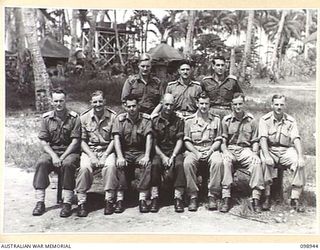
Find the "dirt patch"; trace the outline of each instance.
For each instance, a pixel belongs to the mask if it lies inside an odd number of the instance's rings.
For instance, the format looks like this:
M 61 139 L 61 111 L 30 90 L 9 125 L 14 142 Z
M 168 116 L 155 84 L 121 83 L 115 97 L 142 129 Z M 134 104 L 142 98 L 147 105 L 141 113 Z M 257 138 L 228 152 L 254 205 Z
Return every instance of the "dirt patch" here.
M 70 218 L 59 218 L 60 206 L 55 203 L 56 199 L 56 190 L 49 187 L 47 190 L 46 200 L 47 212 L 42 216 L 34 218 L 31 214 L 35 203 L 32 183 L 33 173 L 29 173 L 17 168 L 6 166 L 4 170 L 4 217 L 3 232 L 8 233 L 75 232 L 84 232 L 121 233 L 125 232 L 134 233 L 183 233 L 206 234 L 314 234 L 317 232 L 316 221 L 316 209 L 313 207 L 307 207 L 307 212 L 303 214 L 299 214 L 286 208 L 282 212 L 274 206 L 274 211 L 266 212 L 258 217 L 248 213 L 246 217 L 239 216 L 242 205 L 236 205 L 231 209 L 230 213 L 224 214 L 217 211 L 212 212 L 205 209 L 205 204 L 201 204 L 198 212 L 190 212 L 186 211 L 181 214 L 174 213 L 172 205 L 164 205 L 157 214 L 148 213 L 144 214 L 139 213 L 137 206 L 128 207 L 123 214 L 115 214 L 108 216 L 103 216 L 103 195 L 100 191 L 99 187 L 94 187 L 96 193 L 90 193 L 91 200 L 96 202 L 96 205 L 86 218 L 80 218 L 76 216 L 76 210 Z M 76 209 L 75 204 L 72 208 Z

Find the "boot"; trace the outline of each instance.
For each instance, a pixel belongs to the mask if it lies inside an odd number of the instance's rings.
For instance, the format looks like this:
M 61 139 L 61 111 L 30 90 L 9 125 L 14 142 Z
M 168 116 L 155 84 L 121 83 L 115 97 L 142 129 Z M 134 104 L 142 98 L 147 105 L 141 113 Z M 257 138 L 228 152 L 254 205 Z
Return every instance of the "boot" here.
M 261 205 L 260 204 L 260 200 L 256 199 L 253 199 L 253 208 L 256 213 L 261 213 L 262 211 Z
M 213 210 L 217 210 L 218 209 L 217 202 L 216 198 L 212 196 L 209 196 L 208 199 L 208 210 L 213 211 Z
M 265 199 L 264 203 L 262 205 L 262 210 L 267 211 L 269 211 L 271 207 L 271 201 L 270 196 L 266 196 Z
M 229 197 L 225 197 L 224 199 L 223 197 L 222 203 L 223 201 L 221 208 L 220 207 L 220 212 L 226 213 L 228 212 L 230 208 L 229 203 L 230 203 L 230 199 Z
M 45 211 L 45 206 L 44 202 L 39 201 L 37 202 L 32 214 L 34 216 L 41 216 Z
M 198 207 L 198 205 L 197 198 L 193 198 L 189 200 L 191 201 L 190 202 L 188 207 L 188 211 L 193 211 L 193 212 L 197 211 Z

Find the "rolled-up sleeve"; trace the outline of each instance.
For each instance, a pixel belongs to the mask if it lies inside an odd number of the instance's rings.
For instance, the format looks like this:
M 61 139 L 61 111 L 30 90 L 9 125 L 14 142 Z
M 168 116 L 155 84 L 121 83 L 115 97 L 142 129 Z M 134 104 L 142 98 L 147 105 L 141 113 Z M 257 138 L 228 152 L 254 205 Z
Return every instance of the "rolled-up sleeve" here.
M 179 141 L 179 139 L 183 139 L 184 137 L 184 123 L 182 119 L 179 119 L 177 123 L 177 132 L 176 137 Z
M 120 135 L 121 133 L 121 125 L 118 117 L 116 117 L 113 124 L 112 129 L 112 136 L 116 135 Z
M 268 136 L 268 127 L 266 121 L 264 119 L 260 118 L 259 122 L 258 131 L 258 138 L 261 139 L 263 137 L 267 138 Z
M 252 134 L 251 143 L 258 142 L 259 142 L 259 131 L 257 123 L 254 119 L 251 123 L 252 130 Z
M 75 119 L 74 125 L 71 132 L 70 137 L 73 138 L 81 138 L 81 124 L 80 119 L 81 118 L 77 117 Z
M 43 118 L 41 122 L 40 131 L 38 137 L 41 140 L 45 140 L 43 141 L 49 142 L 50 140 L 50 134 L 48 129 L 46 120 L 44 119 Z
M 145 138 L 148 134 L 150 134 L 154 135 L 154 132 L 152 126 L 152 122 L 151 120 L 147 120 L 144 127 L 144 134 Z
M 191 123 L 193 121 L 186 121 L 185 123 L 184 132 L 184 136 L 183 140 L 185 141 L 189 141 L 192 142 L 191 137 L 190 129 Z
M 121 98 L 122 102 L 123 102 L 126 97 L 130 94 L 131 90 L 131 85 L 129 77 L 125 82 L 122 90 Z
M 290 138 L 293 143 L 294 141 L 294 140 L 298 138 L 299 140 L 300 138 L 300 137 L 297 124 L 295 121 L 292 123 L 292 130 L 291 128 Z

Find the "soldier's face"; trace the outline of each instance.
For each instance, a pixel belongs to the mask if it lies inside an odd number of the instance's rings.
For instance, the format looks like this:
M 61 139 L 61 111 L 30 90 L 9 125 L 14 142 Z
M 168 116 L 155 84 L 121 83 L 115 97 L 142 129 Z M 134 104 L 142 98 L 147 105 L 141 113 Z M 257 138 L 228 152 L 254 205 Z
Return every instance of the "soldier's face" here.
M 136 100 L 127 100 L 125 104 L 125 108 L 129 115 L 131 116 L 135 116 L 139 111 L 139 107 Z
M 223 75 L 225 73 L 226 67 L 225 62 L 223 60 L 219 59 L 215 59 L 213 64 L 212 66 L 214 70 L 214 72 L 218 75 Z
M 162 109 L 165 114 L 170 115 L 173 113 L 174 103 L 174 98 L 172 97 L 166 97 L 168 98 L 164 98 L 164 100 L 162 102 Z
M 279 115 L 282 115 L 284 111 L 285 107 L 285 98 L 283 97 L 284 98 L 274 99 L 272 104 L 273 105 L 271 105 L 274 112 L 275 113 Z
M 61 93 L 53 93 L 52 96 L 52 103 L 55 111 L 60 112 L 65 110 L 66 109 L 66 105 L 65 94 Z
M 234 98 L 232 101 L 232 108 L 235 113 L 242 113 L 244 108 L 244 101 L 242 97 L 236 97 L 238 98 Z
M 146 76 L 150 74 L 151 70 L 151 61 L 147 61 L 148 60 L 144 61 L 141 61 L 139 65 L 139 72 L 142 76 Z
M 197 106 L 200 112 L 204 114 L 205 114 L 209 112 L 210 104 L 210 99 L 208 98 L 199 98 L 198 103 L 197 101 Z
M 94 110 L 94 111 L 98 112 L 102 112 L 104 108 L 105 102 L 102 95 L 96 95 L 98 96 L 93 96 L 91 100 L 91 105 Z
M 190 76 L 191 70 L 190 66 L 188 64 L 185 64 L 181 65 L 178 71 L 178 72 L 183 79 L 187 79 Z

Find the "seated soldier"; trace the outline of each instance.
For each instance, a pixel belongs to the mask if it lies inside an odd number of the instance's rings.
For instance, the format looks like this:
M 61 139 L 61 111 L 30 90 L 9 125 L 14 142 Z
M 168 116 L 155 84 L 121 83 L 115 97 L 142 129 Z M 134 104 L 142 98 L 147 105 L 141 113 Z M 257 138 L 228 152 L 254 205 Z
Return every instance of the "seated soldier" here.
M 258 156 L 259 148 L 258 129 L 253 116 L 244 110 L 245 96 L 241 93 L 235 93 L 232 100 L 232 113 L 224 117 L 222 123 L 222 129 L 223 143 L 221 147 L 224 157 L 224 177 L 222 183 L 222 194 L 223 204 L 220 210 L 222 212 L 229 212 L 230 201 L 229 200 L 231 196 L 230 188 L 233 181 L 233 175 L 235 163 L 237 167 L 244 168 L 250 172 L 250 178 L 249 185 L 252 190 L 252 199 L 254 211 L 261 212 L 260 198 L 261 192 L 264 188 L 264 184 L 263 173 L 260 160 Z
M 209 165 L 209 173 L 208 188 L 209 192 L 208 197 L 209 202 L 208 207 L 209 210 L 217 210 L 217 199 L 221 192 L 221 183 L 223 175 L 223 162 L 221 153 L 219 152 L 222 139 L 221 134 L 221 124 L 219 116 L 209 113 L 210 104 L 210 100 L 206 93 L 204 92 L 199 94 L 197 102 L 198 111 L 186 119 L 185 124 L 185 133 L 184 140 L 186 149 L 184 163 L 184 169 L 187 183 L 186 187 L 190 200 L 188 211 L 197 211 L 198 207 L 198 193 L 199 189 L 197 185 L 197 172 L 200 163 L 205 163 Z
M 54 111 L 49 111 L 43 115 L 39 137 L 44 152 L 38 160 L 36 164 L 36 169 L 33 181 L 33 185 L 35 189 L 36 193 L 37 204 L 33 211 L 33 216 L 41 216 L 45 211 L 45 190 L 49 185 L 49 173 L 52 171 L 61 171 L 63 194 L 63 205 L 60 213 L 60 217 L 68 217 L 72 214 L 71 207 L 73 195 L 73 191 L 75 186 L 75 175 L 79 162 L 79 148 L 81 132 L 80 121 L 78 114 L 66 108 L 66 95 L 64 91 L 60 89 L 56 89 L 52 91 L 52 104 L 54 108 Z
M 124 106 L 127 112 L 119 115 L 116 117 L 112 132 L 114 139 L 114 144 L 117 157 L 116 164 L 119 169 L 124 170 L 127 178 L 134 169 L 138 166 L 140 170 L 139 182 L 137 187 L 139 191 L 139 212 L 144 213 L 149 212 L 149 208 L 146 202 L 150 187 L 151 175 L 151 158 L 153 139 L 151 121 L 150 116 L 147 114 L 139 112 L 140 107 L 138 101 L 138 97 L 133 95 L 128 95 L 124 100 Z M 127 181 L 131 181 L 129 178 Z
M 108 215 L 114 212 L 119 213 L 123 212 L 123 190 L 126 184 L 124 174 L 121 179 L 121 172 L 117 170 L 116 165 L 115 153 L 113 153 L 114 145 L 111 135 L 112 126 L 116 116 L 115 112 L 105 107 L 105 101 L 103 92 L 98 90 L 93 92 L 91 95 L 91 108 L 83 113 L 81 115 L 82 139 L 81 146 L 82 152 L 80 162 L 80 168 L 76 180 L 76 187 L 78 199 L 78 217 L 86 217 L 88 213 L 87 204 L 87 192 L 91 187 L 93 180 L 93 176 L 94 170 L 100 168 L 101 170 L 103 181 L 103 185 L 105 192 L 105 205 L 104 214 Z M 114 200 L 116 197 L 116 205 L 114 209 Z M 119 179 L 122 180 L 123 183 L 119 183 Z
M 174 98 L 172 94 L 165 94 L 161 101 L 162 108 L 160 113 L 155 115 L 152 120 L 152 124 L 155 138 L 155 148 L 156 154 L 153 159 L 152 168 L 152 175 L 151 179 L 152 187 L 151 192 L 152 204 L 150 210 L 152 212 L 157 212 L 159 208 L 158 201 L 158 188 L 161 184 L 161 175 L 166 171 L 168 171 L 168 176 L 173 179 L 173 184 L 175 189 L 174 194 L 174 207 L 176 212 L 184 212 L 184 206 L 182 200 L 184 190 L 186 183 L 183 167 L 183 155 L 180 153 L 183 145 L 184 127 L 183 120 L 178 117 L 174 112 L 173 105 L 174 107 Z
M 304 212 L 304 208 L 299 204 L 299 200 L 303 187 L 305 184 L 305 179 L 304 160 L 300 136 L 298 130 L 297 124 L 294 118 L 284 112 L 286 101 L 285 96 L 276 94 L 272 98 L 272 111 L 260 118 L 259 125 L 259 134 L 261 149 L 262 151 L 260 155 L 264 170 L 265 190 L 265 201 L 261 207 L 265 210 L 269 210 L 271 205 L 270 200 L 270 187 L 272 180 L 276 175 L 277 168 L 289 169 L 293 176 L 291 184 L 292 188 L 291 193 L 291 199 L 290 206 L 298 212 Z

